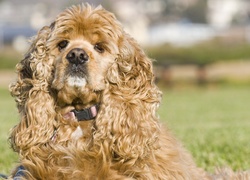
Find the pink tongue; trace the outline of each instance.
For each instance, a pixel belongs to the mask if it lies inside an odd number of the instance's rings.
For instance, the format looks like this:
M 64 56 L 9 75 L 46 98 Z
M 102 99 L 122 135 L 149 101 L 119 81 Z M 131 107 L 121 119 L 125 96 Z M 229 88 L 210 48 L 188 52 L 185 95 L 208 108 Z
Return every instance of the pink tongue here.
M 74 119 L 75 119 L 75 114 L 74 113 L 70 111 L 70 112 L 67 113 L 63 115 L 63 118 L 67 120 Z

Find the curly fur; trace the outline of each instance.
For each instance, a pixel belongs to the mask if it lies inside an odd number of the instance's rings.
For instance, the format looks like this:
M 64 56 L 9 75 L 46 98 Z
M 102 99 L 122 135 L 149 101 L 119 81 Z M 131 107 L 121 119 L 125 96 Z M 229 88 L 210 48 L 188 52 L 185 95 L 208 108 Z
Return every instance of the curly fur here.
M 52 24 L 41 29 L 38 34 L 33 40 L 30 48 L 25 57 L 17 66 L 18 80 L 10 85 L 11 94 L 15 98 L 20 115 L 20 122 L 12 130 L 10 138 L 13 149 L 19 154 L 20 162 L 25 169 L 25 179 L 31 179 L 161 179 L 188 179 L 197 180 L 209 178 L 204 171 L 196 167 L 191 157 L 171 134 L 168 130 L 164 130 L 158 120 L 156 112 L 161 99 L 161 93 L 155 84 L 151 61 L 145 54 L 134 39 L 124 32 L 120 24 L 112 14 L 100 7 L 94 8 L 86 4 L 71 7 L 60 14 Z M 97 103 L 101 105 L 97 116 L 94 120 L 85 122 L 78 122 L 75 118 L 64 115 L 73 109 L 81 109 Z M 70 50 L 77 47 L 84 49 L 89 57 L 89 62 L 83 67 L 79 67 L 81 74 L 77 71 L 71 72 L 73 68 L 65 57 Z M 96 52 L 94 45 L 99 42 L 103 43 L 104 53 Z M 58 48 L 58 43 L 65 39 L 70 44 L 64 49 Z

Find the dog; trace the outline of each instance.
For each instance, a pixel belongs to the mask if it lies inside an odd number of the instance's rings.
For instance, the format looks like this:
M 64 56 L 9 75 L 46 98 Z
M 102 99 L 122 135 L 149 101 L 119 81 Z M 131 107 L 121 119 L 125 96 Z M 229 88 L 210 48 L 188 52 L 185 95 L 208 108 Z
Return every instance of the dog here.
M 196 166 L 191 156 L 179 142 L 172 136 L 170 131 L 164 128 L 160 122 L 156 111 L 159 106 L 162 94 L 154 82 L 152 62 L 132 37 L 123 30 L 122 26 L 113 14 L 99 6 L 95 8 L 87 4 L 81 4 L 67 9 L 59 15 L 51 25 L 43 27 L 32 40 L 31 45 L 23 60 L 16 65 L 17 75 L 17 80 L 10 85 L 11 94 L 15 99 L 20 117 L 20 122 L 11 130 L 10 139 L 13 150 L 19 154 L 20 163 L 9 178 L 15 178 L 18 173 L 18 178 L 29 179 L 108 179 L 112 180 L 125 179 L 177 179 L 204 180 L 213 178 L 203 170 Z

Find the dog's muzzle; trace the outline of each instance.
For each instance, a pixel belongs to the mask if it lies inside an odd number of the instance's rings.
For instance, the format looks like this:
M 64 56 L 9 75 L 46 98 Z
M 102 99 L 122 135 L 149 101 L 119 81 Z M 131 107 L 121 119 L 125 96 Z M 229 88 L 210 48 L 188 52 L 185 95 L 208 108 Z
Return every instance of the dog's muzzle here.
M 83 49 L 79 48 L 75 48 L 71 50 L 70 50 L 68 54 L 66 56 L 67 61 L 68 59 L 69 65 L 69 72 L 70 76 L 74 77 L 76 76 L 81 78 L 85 77 L 87 73 L 87 69 L 86 65 L 89 60 L 89 57 L 87 53 Z

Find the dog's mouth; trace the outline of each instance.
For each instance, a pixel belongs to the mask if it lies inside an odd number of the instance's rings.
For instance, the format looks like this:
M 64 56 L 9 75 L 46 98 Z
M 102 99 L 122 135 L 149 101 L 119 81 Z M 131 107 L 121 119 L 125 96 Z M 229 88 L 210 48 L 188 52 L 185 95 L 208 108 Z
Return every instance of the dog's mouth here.
M 67 70 L 67 74 L 72 77 L 85 78 L 87 77 L 87 68 L 86 64 L 83 65 L 69 64 Z
M 82 87 L 86 85 L 87 83 L 87 69 L 85 65 L 81 65 L 69 64 L 68 69 L 67 67 L 66 78 L 67 76 L 66 80 L 69 86 L 73 86 Z

